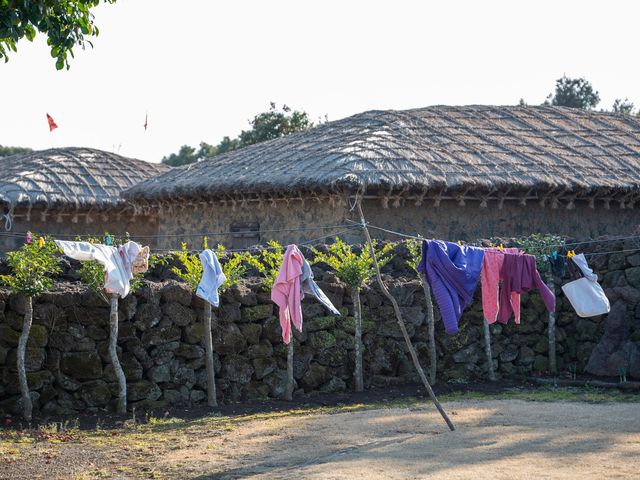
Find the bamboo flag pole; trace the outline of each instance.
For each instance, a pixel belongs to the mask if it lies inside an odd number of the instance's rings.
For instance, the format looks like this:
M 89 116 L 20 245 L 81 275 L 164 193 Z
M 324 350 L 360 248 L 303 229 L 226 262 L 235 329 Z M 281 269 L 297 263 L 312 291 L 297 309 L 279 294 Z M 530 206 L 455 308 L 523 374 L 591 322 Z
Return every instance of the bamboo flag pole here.
M 425 375 L 405 326 L 398 303 L 388 290 L 382 279 L 373 244 L 366 223 L 360 201 L 357 201 L 357 206 L 361 221 L 364 237 L 369 247 L 378 283 L 383 293 L 392 303 L 398 324 L 406 343 L 414 365 L 432 401 L 452 432 L 456 429 L 438 400 L 430 384 Z

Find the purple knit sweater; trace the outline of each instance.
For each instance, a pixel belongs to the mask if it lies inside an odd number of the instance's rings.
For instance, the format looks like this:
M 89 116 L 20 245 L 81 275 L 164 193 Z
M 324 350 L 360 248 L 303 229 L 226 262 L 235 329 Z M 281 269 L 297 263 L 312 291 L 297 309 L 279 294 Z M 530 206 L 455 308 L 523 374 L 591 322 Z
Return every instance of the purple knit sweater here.
M 431 241 L 423 241 L 421 262 L 418 266 L 418 271 L 425 274 L 441 313 L 446 333 L 451 334 L 457 334 L 459 321 L 463 311 L 472 301 L 474 292 L 480 277 L 484 253 L 483 249 L 469 246 L 461 246 L 454 243 L 435 240 Z
M 505 255 L 502 271 L 503 284 L 500 295 L 500 299 L 499 322 L 506 324 L 513 311 L 510 300 L 512 292 L 523 293 L 527 293 L 534 288 L 538 289 L 548 311 L 551 312 L 555 310 L 555 295 L 543 281 L 536 267 L 536 260 L 534 256 L 525 254 L 526 255 Z

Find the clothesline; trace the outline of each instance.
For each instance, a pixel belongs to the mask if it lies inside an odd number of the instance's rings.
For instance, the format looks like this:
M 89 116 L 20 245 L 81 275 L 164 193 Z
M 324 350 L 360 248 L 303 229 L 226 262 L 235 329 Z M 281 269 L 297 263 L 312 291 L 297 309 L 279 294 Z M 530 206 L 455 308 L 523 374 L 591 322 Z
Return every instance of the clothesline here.
M 313 246 L 321 241 L 331 237 L 336 237 L 360 227 L 360 223 L 359 225 L 346 226 L 342 230 L 338 230 L 313 239 L 297 243 L 298 246 Z M 282 247 L 266 245 L 255 245 L 246 248 L 236 249 L 225 249 L 225 252 L 232 253 L 241 253 L 252 249 L 269 250 L 273 250 L 277 248 L 282 248 Z M 156 249 L 153 251 L 164 253 L 174 253 L 178 251 L 177 249 Z
M 299 243 L 299 245 L 308 245 L 324 239 L 345 233 L 354 229 L 363 227 L 361 222 L 345 219 L 348 224 L 328 225 L 322 225 L 311 227 L 272 229 L 259 229 L 254 232 L 260 234 L 293 232 L 301 232 L 342 228 L 342 230 L 333 232 L 314 239 Z M 174 234 L 130 235 L 131 239 L 149 240 L 165 238 L 198 237 L 213 237 L 226 236 L 241 233 L 251 233 L 255 230 L 247 229 L 245 230 L 217 232 L 205 232 Z M 582 245 L 604 244 L 618 241 L 635 240 L 640 241 L 640 236 L 635 235 L 608 239 L 594 240 L 549 245 L 549 248 L 560 247 L 571 247 Z M 409 234 L 374 225 L 367 222 L 366 227 L 388 233 L 403 238 L 418 240 L 434 240 L 431 238 Z M 614 250 L 602 252 L 585 253 L 585 256 L 592 256 L 640 251 L 640 248 Z M 242 252 L 248 249 L 255 249 L 270 250 L 278 247 L 254 245 L 243 249 L 227 249 L 226 251 L 231 253 Z M 0 236 L 21 238 L 26 236 L 27 232 L 0 232 Z M 54 234 L 55 238 L 68 238 L 72 239 L 88 235 L 74 234 Z M 180 249 L 175 247 L 173 248 L 153 248 L 155 252 L 174 253 Z M 467 244 L 471 246 L 484 247 L 481 245 Z
M 560 246 L 563 247 L 585 244 L 595 244 L 634 239 L 640 241 L 640 236 L 631 236 L 627 237 L 621 237 L 613 239 L 594 240 L 590 241 L 570 243 L 555 245 L 550 245 L 549 248 Z M 434 239 L 420 236 L 411 235 L 377 226 L 367 223 L 367 227 L 395 235 L 400 237 L 422 241 L 423 240 L 432 240 Z M 584 256 L 592 256 L 627 252 L 640 251 L 640 247 L 633 249 L 625 249 L 602 252 L 597 252 L 585 253 Z M 348 220 L 346 221 L 352 223 L 356 226 L 362 227 L 362 223 Z M 470 246 L 477 246 L 479 249 L 484 247 L 480 245 L 467 244 Z M 558 255 L 566 257 L 566 255 Z

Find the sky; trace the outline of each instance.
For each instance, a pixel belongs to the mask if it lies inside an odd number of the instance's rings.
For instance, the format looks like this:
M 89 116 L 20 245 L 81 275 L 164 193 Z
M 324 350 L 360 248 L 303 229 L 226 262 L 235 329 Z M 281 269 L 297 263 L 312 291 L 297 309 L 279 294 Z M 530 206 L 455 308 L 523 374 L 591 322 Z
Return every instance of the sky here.
M 296 0 L 208 0 L 119 0 L 114 4 L 103 4 L 94 10 L 100 35 L 92 40 L 95 48 L 77 49 L 70 70 L 56 71 L 43 34 L 32 43 L 22 40 L 6 65 L 0 63 L 0 145 L 23 146 L 39 149 L 68 146 L 93 147 L 156 163 L 185 144 L 216 143 L 225 135 L 235 137 L 255 114 L 267 110 L 271 101 L 307 111 L 313 120 L 326 117 L 335 120 L 371 109 L 407 109 L 439 104 L 454 105 L 477 104 L 515 105 L 521 97 L 531 104 L 541 104 L 562 75 L 587 78 L 601 94 L 600 108 L 610 108 L 615 98 L 627 97 L 640 106 L 640 63 L 637 59 L 637 35 L 635 24 L 640 15 L 640 1 L 493 1 L 325 0 L 319 3 Z M 48 111 L 60 127 L 50 133 L 45 115 Z M 143 129 L 146 114 L 149 128 Z

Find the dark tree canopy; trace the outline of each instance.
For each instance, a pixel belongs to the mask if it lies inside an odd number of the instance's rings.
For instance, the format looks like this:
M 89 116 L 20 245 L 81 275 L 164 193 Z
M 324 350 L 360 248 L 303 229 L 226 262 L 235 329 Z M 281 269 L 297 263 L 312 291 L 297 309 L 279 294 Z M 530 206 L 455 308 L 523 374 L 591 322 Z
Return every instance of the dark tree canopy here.
M 5 157 L 10 156 L 16 154 L 30 152 L 32 151 L 32 149 L 27 147 L 20 147 L 4 146 L 0 145 L 0 157 Z
M 556 81 L 555 93 L 548 96 L 546 103 L 558 106 L 562 106 L 587 110 L 595 108 L 600 101 L 599 93 L 594 90 L 590 82 L 584 78 L 574 79 L 564 76 Z
M 181 166 L 199 161 L 209 156 L 212 156 L 211 149 L 216 149 L 202 141 L 198 150 L 193 147 L 186 145 L 182 146 L 177 154 L 173 153 L 167 157 L 163 157 L 162 163 L 172 166 Z
M 628 115 L 632 115 L 635 107 L 633 102 L 631 102 L 627 97 L 623 100 L 618 98 L 614 102 L 611 110 L 615 113 L 625 114 Z
M 236 148 L 240 148 L 257 143 L 273 139 L 310 128 L 313 124 L 309 119 L 308 114 L 303 111 L 292 111 L 287 105 L 283 105 L 282 111 L 278 111 L 275 103 L 271 102 L 269 110 L 255 116 L 251 122 L 251 129 L 242 131 L 238 138 L 238 144 Z
M 100 0 L 0 0 L 0 59 L 8 60 L 9 51 L 17 52 L 17 42 L 24 38 L 32 42 L 38 31 L 47 35 L 47 42 L 51 49 L 51 56 L 56 59 L 56 68 L 59 70 L 65 67 L 69 69 L 68 55 L 73 56 L 73 48 L 78 45 L 84 48 L 86 43 L 93 45 L 86 37 L 94 37 L 99 34 L 99 30 L 94 24 L 94 17 L 90 10 L 100 4 Z M 117 0 L 101 0 L 107 3 L 113 3 Z
M 250 122 L 251 128 L 247 130 L 243 130 L 238 137 L 233 139 L 226 135 L 216 146 L 201 142 L 198 150 L 187 145 L 182 146 L 177 154 L 172 154 L 162 159 L 162 163 L 174 166 L 178 166 L 196 162 L 208 157 L 245 147 L 254 144 L 284 136 L 294 132 L 302 131 L 312 127 L 313 123 L 306 112 L 296 110 L 292 111 L 287 105 L 283 105 L 282 110 L 278 109 L 275 103 L 271 102 L 269 110 L 255 116 Z

